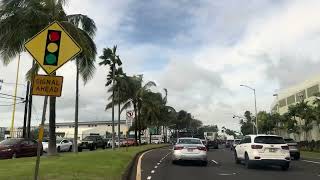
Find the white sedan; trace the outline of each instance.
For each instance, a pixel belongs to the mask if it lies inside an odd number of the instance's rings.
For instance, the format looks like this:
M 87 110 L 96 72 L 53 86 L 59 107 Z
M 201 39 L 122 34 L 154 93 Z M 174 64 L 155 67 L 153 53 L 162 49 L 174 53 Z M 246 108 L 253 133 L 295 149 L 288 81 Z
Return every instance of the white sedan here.
M 202 162 L 203 165 L 207 165 L 207 149 L 200 139 L 196 138 L 179 138 L 173 148 L 172 163 L 174 163 L 174 164 L 178 161 L 189 160 Z
M 72 142 L 66 139 L 57 139 L 56 144 L 57 152 L 61 152 L 63 151 L 67 152 L 68 151 L 72 151 Z M 43 146 L 43 150 L 44 152 L 48 152 L 48 140 L 43 140 L 42 144 Z

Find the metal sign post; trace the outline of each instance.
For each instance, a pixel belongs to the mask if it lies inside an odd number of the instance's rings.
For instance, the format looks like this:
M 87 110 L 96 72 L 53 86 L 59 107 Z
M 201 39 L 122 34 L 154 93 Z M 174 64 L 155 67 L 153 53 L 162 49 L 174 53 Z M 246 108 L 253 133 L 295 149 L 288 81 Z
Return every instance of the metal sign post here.
M 37 155 L 36 163 L 35 168 L 34 180 L 38 180 L 39 169 L 40 161 L 41 149 L 42 151 L 41 147 L 43 138 L 44 130 L 44 125 L 46 114 L 47 104 L 48 100 L 48 96 L 45 96 L 44 101 L 42 117 L 41 124 L 39 130 L 38 140 Z

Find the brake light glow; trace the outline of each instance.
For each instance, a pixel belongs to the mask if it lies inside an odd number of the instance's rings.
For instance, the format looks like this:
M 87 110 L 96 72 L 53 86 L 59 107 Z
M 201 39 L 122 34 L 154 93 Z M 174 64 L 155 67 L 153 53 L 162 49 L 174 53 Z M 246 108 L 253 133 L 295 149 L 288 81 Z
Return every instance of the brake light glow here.
M 207 151 L 206 147 L 202 147 L 201 146 L 197 147 L 199 149 L 197 150 Z
M 174 150 L 180 150 L 184 148 L 183 146 L 174 146 Z
M 289 146 L 282 146 L 280 147 L 284 150 L 289 150 Z
M 262 149 L 263 147 L 263 145 L 251 145 L 251 148 L 254 149 Z

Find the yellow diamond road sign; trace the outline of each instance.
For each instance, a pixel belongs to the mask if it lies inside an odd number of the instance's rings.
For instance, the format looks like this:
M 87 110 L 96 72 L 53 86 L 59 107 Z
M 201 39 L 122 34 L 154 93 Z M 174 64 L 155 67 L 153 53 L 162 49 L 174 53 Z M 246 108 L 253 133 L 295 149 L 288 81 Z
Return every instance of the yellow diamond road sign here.
M 79 54 L 80 54 L 82 50 L 80 46 L 76 42 L 68 33 L 58 22 L 54 22 L 45 28 L 25 43 L 25 47 L 27 50 L 43 69 L 48 75 L 54 72 L 68 61 L 74 58 Z

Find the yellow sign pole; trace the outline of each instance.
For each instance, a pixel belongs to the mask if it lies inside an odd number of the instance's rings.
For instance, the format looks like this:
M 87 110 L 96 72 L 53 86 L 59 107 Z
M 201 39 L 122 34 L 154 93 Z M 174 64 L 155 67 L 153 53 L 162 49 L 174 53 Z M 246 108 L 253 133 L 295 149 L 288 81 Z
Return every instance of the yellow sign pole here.
M 16 80 L 14 94 L 13 109 L 12 116 L 11 129 L 10 133 L 11 139 L 14 135 L 14 131 L 13 133 L 14 127 L 15 114 L 16 108 L 16 104 L 17 88 L 19 76 L 20 59 L 20 55 L 19 53 L 18 60 L 17 69 Z

